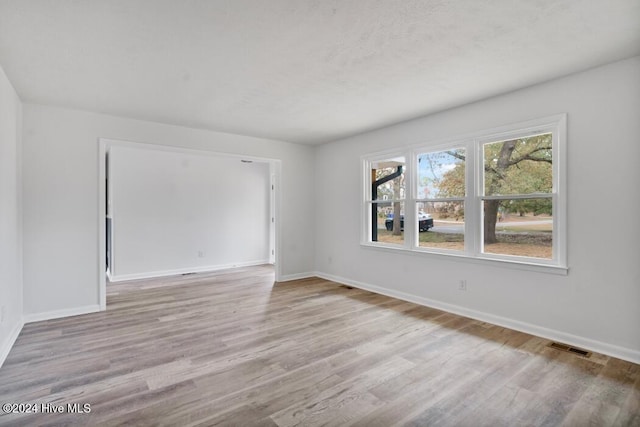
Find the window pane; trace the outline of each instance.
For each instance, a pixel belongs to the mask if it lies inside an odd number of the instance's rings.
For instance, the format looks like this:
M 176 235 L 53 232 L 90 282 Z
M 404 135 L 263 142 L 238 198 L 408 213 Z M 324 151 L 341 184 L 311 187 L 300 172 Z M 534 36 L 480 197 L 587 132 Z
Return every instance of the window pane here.
M 404 174 L 406 161 L 404 157 L 396 157 L 371 163 L 371 184 L 372 182 L 371 197 L 372 200 L 382 200 L 405 199 L 405 176 Z
M 532 198 L 530 199 L 494 200 L 484 201 L 484 252 L 487 253 L 552 259 L 552 241 L 553 231 L 552 198 Z
M 431 248 L 450 249 L 464 251 L 464 202 L 418 202 L 418 218 L 419 224 L 423 224 L 422 230 L 424 230 L 431 220 L 434 226 L 427 231 L 421 231 L 419 234 L 419 247 Z
M 396 202 L 394 203 L 372 203 L 372 210 L 375 214 L 375 222 L 372 221 L 372 229 L 371 240 L 384 243 L 404 245 L 404 202 Z
M 418 190 L 417 199 L 438 198 L 465 197 L 465 149 L 454 149 L 452 150 L 420 154 L 418 157 Z
M 552 133 L 543 134 L 510 140 L 483 144 L 484 166 L 484 187 L 485 195 L 500 195 L 546 193 L 551 193 L 552 189 Z

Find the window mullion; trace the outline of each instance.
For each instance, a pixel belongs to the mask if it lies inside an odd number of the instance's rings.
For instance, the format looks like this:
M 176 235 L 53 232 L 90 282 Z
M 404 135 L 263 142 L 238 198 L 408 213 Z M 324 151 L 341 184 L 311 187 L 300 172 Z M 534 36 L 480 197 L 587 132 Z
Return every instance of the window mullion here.
M 479 146 L 475 140 L 472 140 L 467 143 L 467 152 L 466 163 L 468 165 L 465 178 L 466 195 L 465 200 L 465 252 L 469 255 L 476 256 L 480 251 L 481 227 L 480 196 L 478 192 L 480 188 L 479 182 L 482 182 L 481 169 L 478 165 L 479 161 L 478 148 Z
M 416 211 L 414 199 L 415 198 L 414 191 L 416 179 L 414 176 L 416 169 L 414 166 L 415 161 L 413 152 L 411 151 L 405 153 L 406 158 L 405 187 L 404 220 L 404 248 L 411 249 L 415 247 L 417 238 L 416 229 Z

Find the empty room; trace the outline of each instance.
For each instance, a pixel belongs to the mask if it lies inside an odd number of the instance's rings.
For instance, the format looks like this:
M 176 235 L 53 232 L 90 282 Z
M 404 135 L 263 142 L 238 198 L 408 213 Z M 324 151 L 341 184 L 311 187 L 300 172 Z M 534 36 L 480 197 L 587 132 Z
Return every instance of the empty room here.
M 309 0 L 0 0 L 0 425 L 337 426 L 640 426 L 640 1 L 636 0 L 378 0 L 330 1 Z

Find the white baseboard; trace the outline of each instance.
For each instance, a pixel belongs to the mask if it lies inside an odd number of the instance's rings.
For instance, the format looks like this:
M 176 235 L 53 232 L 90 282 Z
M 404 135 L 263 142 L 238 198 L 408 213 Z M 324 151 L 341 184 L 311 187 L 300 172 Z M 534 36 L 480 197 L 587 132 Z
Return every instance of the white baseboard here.
M 80 315 L 92 313 L 101 311 L 100 309 L 100 305 L 96 304 L 97 305 L 92 305 L 67 309 L 39 313 L 25 314 L 23 318 L 24 319 L 24 323 L 28 323 L 40 321 L 49 320 L 60 318 Z
M 278 282 L 284 282 L 303 279 L 314 277 L 320 277 L 314 272 L 305 272 L 303 273 L 298 273 L 286 275 L 281 275 L 279 278 Z
M 365 290 L 421 305 L 438 309 L 463 316 L 537 336 L 554 341 L 558 341 L 592 351 L 635 363 L 640 365 L 640 351 L 635 350 L 559 331 L 520 321 L 491 314 L 406 293 L 320 272 L 315 272 L 314 275 L 321 278 Z
M 109 276 L 109 280 L 112 282 L 119 282 L 123 281 L 144 279 L 169 276 L 192 273 L 212 272 L 220 270 L 270 264 L 268 259 L 245 262 L 208 266 L 192 267 L 177 269 L 158 271 L 129 274 L 119 275 L 118 274 Z
M 8 355 L 21 331 L 24 325 L 24 321 L 19 321 L 12 330 L 9 335 L 0 346 L 0 369 L 8 356 Z

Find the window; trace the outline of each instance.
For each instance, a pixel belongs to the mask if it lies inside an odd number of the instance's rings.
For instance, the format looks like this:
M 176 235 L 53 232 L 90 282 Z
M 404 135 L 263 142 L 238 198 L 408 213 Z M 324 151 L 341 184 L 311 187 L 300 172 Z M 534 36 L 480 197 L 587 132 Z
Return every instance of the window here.
M 404 214 L 406 190 L 405 177 L 406 160 L 404 156 L 396 156 L 369 162 L 368 172 L 367 173 L 370 178 L 370 182 L 367 201 L 369 216 L 369 241 L 398 246 L 404 246 Z
M 566 115 L 552 117 L 505 127 L 450 140 L 446 143 L 409 147 L 390 154 L 364 157 L 365 173 L 362 245 L 372 246 L 507 262 L 539 268 L 550 267 L 550 271 L 566 271 L 566 248 L 565 139 Z
M 465 230 L 464 222 L 466 187 L 466 148 L 453 148 L 449 150 L 421 153 L 417 155 L 418 166 L 417 173 L 417 188 L 416 202 L 419 216 L 428 216 L 437 223 L 437 231 L 431 227 L 431 233 L 423 232 L 418 234 L 418 247 L 463 251 Z
M 482 187 L 483 193 L 481 197 L 483 217 L 483 253 L 489 253 L 547 259 L 553 259 L 553 207 L 552 190 L 553 176 L 552 169 L 553 159 L 552 148 L 553 136 L 550 132 L 544 134 L 515 137 L 507 140 L 482 143 Z

